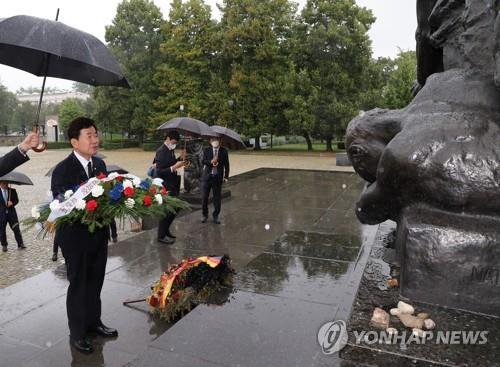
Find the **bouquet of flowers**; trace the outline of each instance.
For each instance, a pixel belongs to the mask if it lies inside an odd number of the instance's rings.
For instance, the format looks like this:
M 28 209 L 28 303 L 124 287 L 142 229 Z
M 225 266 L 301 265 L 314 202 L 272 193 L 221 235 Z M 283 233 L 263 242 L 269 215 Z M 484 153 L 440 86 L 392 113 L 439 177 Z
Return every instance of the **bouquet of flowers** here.
M 181 263 L 173 265 L 168 269 L 152 287 L 152 294 L 146 300 L 162 318 L 171 321 L 189 311 L 195 306 L 202 303 L 221 304 L 227 301 L 229 295 L 232 291 L 232 280 L 234 272 L 230 264 L 230 258 L 226 255 L 222 256 L 204 256 L 196 258 L 185 259 Z M 216 292 L 223 297 L 215 299 Z
M 42 228 L 43 235 L 52 232 L 59 226 L 65 224 L 82 224 L 88 226 L 88 230 L 92 233 L 97 229 L 108 225 L 116 218 L 120 220 L 127 219 L 138 220 L 146 216 L 162 217 L 178 210 L 189 208 L 188 203 L 175 197 L 170 196 L 162 184 L 163 180 L 159 178 L 151 179 L 142 179 L 130 174 L 121 175 L 114 172 L 107 176 L 103 174 L 90 179 L 82 185 L 64 193 L 64 197 L 58 198 L 49 203 L 33 207 L 31 217 L 22 221 L 28 228 L 36 225 Z

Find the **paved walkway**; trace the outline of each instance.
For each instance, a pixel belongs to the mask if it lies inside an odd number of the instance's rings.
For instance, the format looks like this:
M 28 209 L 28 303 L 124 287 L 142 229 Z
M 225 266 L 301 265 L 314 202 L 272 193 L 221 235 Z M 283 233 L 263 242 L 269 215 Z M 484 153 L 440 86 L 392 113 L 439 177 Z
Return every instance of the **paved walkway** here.
M 24 232 L 24 240 L 28 247 L 27 250 L 18 251 L 11 229 L 7 228 L 9 251 L 5 253 L 0 253 L 0 289 L 47 270 L 52 270 L 65 262 L 60 255 L 58 263 L 51 262 L 52 250 L 52 241 L 51 237 L 34 239 L 35 230 Z M 312 155 L 308 153 L 272 153 L 264 152 L 260 153 L 248 152 L 240 153 L 236 152 L 230 154 L 231 170 L 231 177 L 251 170 L 264 167 L 279 168 L 290 168 L 352 171 L 351 167 L 335 167 L 335 154 L 325 153 Z M 46 200 L 47 192 L 50 188 L 50 177 L 45 176 L 46 172 L 70 153 L 70 150 L 48 150 L 40 154 L 30 153 L 31 160 L 17 169 L 21 172 L 26 173 L 34 182 L 36 186 L 16 186 L 20 199 L 20 203 L 16 208 L 20 218 L 24 218 L 30 215 L 32 207 Z M 145 176 L 146 170 L 153 158 L 154 152 L 147 152 L 137 149 L 126 149 L 122 150 L 106 151 L 101 152 L 106 156 L 105 161 L 110 164 L 116 164 L 141 177 Z M 121 241 L 136 234 L 130 231 L 130 223 L 124 223 L 123 228 L 119 229 L 119 240 Z M 4 154 L 12 148 L 0 147 L 0 154 Z
M 119 329 L 119 337 L 111 340 L 93 339 L 95 351 L 90 357 L 74 352 L 69 346 L 65 306 L 66 280 L 63 266 L 37 275 L 0 291 L 0 367 L 117 366 L 301 366 L 336 366 L 339 362 L 336 357 L 323 355 L 316 340 L 318 329 L 326 322 L 348 316 L 376 227 L 360 225 L 354 217 L 354 203 L 364 183 L 354 174 L 333 172 L 265 169 L 259 169 L 235 177 L 230 184 L 233 197 L 223 202 L 222 225 L 200 223 L 200 213 L 196 210 L 176 220 L 173 230 L 179 237 L 173 247 L 156 243 L 154 230 L 144 232 L 111 247 L 103 293 L 103 322 Z M 149 287 L 171 263 L 176 263 L 186 256 L 208 254 L 229 253 L 237 270 L 236 289 L 229 302 L 221 306 L 199 306 L 175 324 L 170 325 L 150 314 L 146 303 L 127 308 L 121 304 L 123 300 L 144 297 L 149 291 Z

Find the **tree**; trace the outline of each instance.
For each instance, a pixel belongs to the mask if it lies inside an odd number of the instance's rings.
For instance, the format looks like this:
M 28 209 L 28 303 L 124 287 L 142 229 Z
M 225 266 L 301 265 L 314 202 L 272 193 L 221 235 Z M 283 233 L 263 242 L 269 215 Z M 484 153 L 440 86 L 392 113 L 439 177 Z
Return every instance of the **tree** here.
M 413 98 L 412 89 L 412 85 L 416 79 L 417 66 L 416 61 L 416 55 L 415 51 L 401 51 L 401 49 L 397 57 L 394 61 L 394 66 L 392 72 L 390 72 L 389 77 L 382 93 L 383 99 L 383 107 L 394 109 L 402 108 L 408 105 Z
M 11 123 L 12 128 L 20 131 L 24 131 L 27 127 L 33 125 L 36 116 L 37 106 L 25 101 L 17 105 L 13 114 L 12 119 L 12 125 Z
M 169 19 L 162 28 L 163 37 L 165 41 L 161 44 L 161 51 L 164 61 L 159 67 L 155 76 L 155 80 L 161 93 L 157 99 L 155 105 L 157 111 L 153 121 L 158 124 L 179 115 L 179 106 L 184 105 L 186 114 L 211 124 L 217 122 L 220 106 L 219 84 L 217 80 L 216 47 L 216 23 L 211 18 L 211 8 L 202 0 L 189 0 L 184 3 L 180 0 L 173 0 L 170 7 Z
M 358 113 L 360 107 L 365 80 L 371 56 L 371 46 L 367 31 L 375 19 L 370 10 L 357 6 L 354 0 L 308 0 L 298 20 L 296 42 L 301 47 L 295 53 L 296 64 L 301 69 L 305 69 L 317 91 L 318 95 L 314 108 L 316 127 L 321 135 L 326 141 L 328 150 L 332 150 L 332 138 L 342 138 L 348 121 Z
M 74 92 L 78 92 L 87 94 L 90 96 L 92 96 L 94 89 L 95 88 L 91 85 L 90 85 L 83 83 L 78 82 L 74 82 L 72 85 L 72 88 Z
M 3 129 L 7 129 L 11 127 L 13 115 L 16 108 L 17 102 L 16 96 L 12 93 L 8 91 L 6 87 L 0 84 L 0 127 L 3 127 Z
M 161 11 L 151 0 L 124 0 L 118 5 L 116 15 L 111 25 L 106 27 L 105 37 L 113 54 L 123 66 L 124 72 L 133 89 L 129 90 L 114 88 L 104 91 L 102 86 L 96 96 L 97 116 L 101 117 L 108 112 L 102 108 L 114 107 L 121 121 L 109 121 L 110 123 L 123 125 L 124 130 L 137 135 L 141 141 L 148 130 L 153 110 L 153 103 L 158 96 L 159 91 L 152 80 L 157 67 L 161 62 L 159 47 L 162 41 L 162 35 L 159 31 L 163 23 Z M 128 113 L 119 113 L 123 111 Z
M 288 0 L 224 0 L 220 9 L 222 13 L 221 25 L 222 39 L 222 72 L 229 86 L 231 98 L 235 103 L 233 127 L 249 136 L 255 137 L 256 144 L 254 149 L 260 149 L 258 142 L 262 133 L 278 131 L 281 123 L 285 119 L 284 114 L 285 106 L 281 96 L 284 77 L 288 70 L 288 41 L 296 5 Z
M 395 61 L 389 58 L 381 57 L 376 60 L 372 59 L 367 69 L 365 84 L 362 95 L 360 110 L 369 110 L 376 107 L 383 108 L 387 105 L 384 96 L 386 92 L 386 87 L 392 74 L 394 71 Z
M 83 109 L 79 100 L 75 99 L 65 99 L 61 104 L 59 112 L 59 127 L 62 131 L 66 131 L 67 128 L 70 122 L 77 117 L 85 115 L 84 109 Z

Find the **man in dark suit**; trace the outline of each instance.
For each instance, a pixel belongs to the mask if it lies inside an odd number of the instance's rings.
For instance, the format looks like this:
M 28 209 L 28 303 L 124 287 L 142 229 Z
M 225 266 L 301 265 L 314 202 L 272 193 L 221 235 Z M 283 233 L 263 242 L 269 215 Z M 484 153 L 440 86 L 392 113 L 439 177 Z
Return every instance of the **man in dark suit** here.
M 15 206 L 19 203 L 17 192 L 15 189 L 9 188 L 7 182 L 2 181 L 0 184 L 0 193 L 1 191 L 0 200 L 0 242 L 2 246 L 2 251 L 6 253 L 8 247 L 6 232 L 6 227 L 8 223 L 13 232 L 19 249 L 25 249 L 25 247 L 19 226 L 19 223 Z
M 212 190 L 213 194 L 214 211 L 213 214 L 213 223 L 220 224 L 218 217 L 221 210 L 221 199 L 222 183 L 228 181 L 229 173 L 229 164 L 228 151 L 224 148 L 220 146 L 220 138 L 211 138 L 210 141 L 211 147 L 205 148 L 202 163 L 203 163 L 202 186 L 202 222 L 205 223 L 208 217 L 208 201 L 210 190 Z
M 5 175 L 13 170 L 18 166 L 24 163 L 29 160 L 27 153 L 30 149 L 37 147 L 39 143 L 39 137 L 38 133 L 30 132 L 26 137 L 18 146 L 0 158 L 0 176 Z
M 96 229 L 94 233 L 90 233 L 87 226 L 80 224 L 59 226 L 56 232 L 54 240 L 61 248 L 67 267 L 67 276 L 70 283 L 68 288 L 66 304 L 70 334 L 70 344 L 77 350 L 84 353 L 92 353 L 93 348 L 86 336 L 91 333 L 107 337 L 114 337 L 118 335 L 116 330 L 105 326 L 101 320 L 101 302 L 100 295 L 104 280 L 107 257 L 107 253 L 109 234 L 109 228 Z M 93 120 L 84 117 L 80 117 L 70 122 L 67 133 L 69 141 L 73 147 L 73 152 L 55 167 L 52 176 L 51 188 L 54 198 L 61 198 L 67 190 L 76 191 L 80 184 L 84 183 L 90 178 L 102 173 L 107 174 L 105 162 L 95 156 L 99 143 L 97 128 Z
M 180 138 L 178 131 L 168 131 L 164 143 L 157 151 L 153 163 L 155 170 L 155 177 L 163 179 L 163 185 L 171 196 L 178 196 L 180 189 L 180 177 L 177 173 L 177 170 L 184 166 L 183 160 L 175 157 L 175 148 Z M 158 230 L 158 242 L 166 244 L 170 244 L 174 243 L 175 237 L 170 231 L 170 226 L 176 215 L 175 213 L 169 213 L 168 215 L 159 221 Z

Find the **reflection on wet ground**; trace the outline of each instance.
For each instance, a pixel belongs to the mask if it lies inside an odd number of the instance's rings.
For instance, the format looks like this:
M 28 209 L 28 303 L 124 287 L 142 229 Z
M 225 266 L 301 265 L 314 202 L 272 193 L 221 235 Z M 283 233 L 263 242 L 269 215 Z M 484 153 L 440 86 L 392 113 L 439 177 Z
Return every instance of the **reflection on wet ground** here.
M 260 169 L 233 177 L 230 184 L 231 198 L 223 202 L 221 218 L 222 224 L 202 223 L 200 211 L 189 212 L 176 220 L 172 229 L 177 236 L 176 244 L 167 246 L 156 243 L 155 230 L 147 231 L 111 247 L 103 293 L 103 322 L 119 329 L 119 337 L 111 340 L 95 339 L 96 352 L 90 356 L 74 355 L 68 345 L 65 309 L 66 282 L 63 265 L 55 271 L 45 272 L 0 291 L 0 366 L 164 366 L 315 366 L 336 364 L 335 357 L 322 355 L 316 335 L 322 324 L 340 317 L 346 318 L 352 302 L 376 228 L 359 224 L 352 214 L 355 199 L 364 186 L 358 177 L 351 173 L 266 169 Z M 199 306 L 172 326 L 149 314 L 146 304 L 141 303 L 128 307 L 121 305 L 124 300 L 144 297 L 152 284 L 169 265 L 189 256 L 229 253 L 237 272 L 235 283 L 236 292 L 230 295 L 230 301 L 221 306 Z

